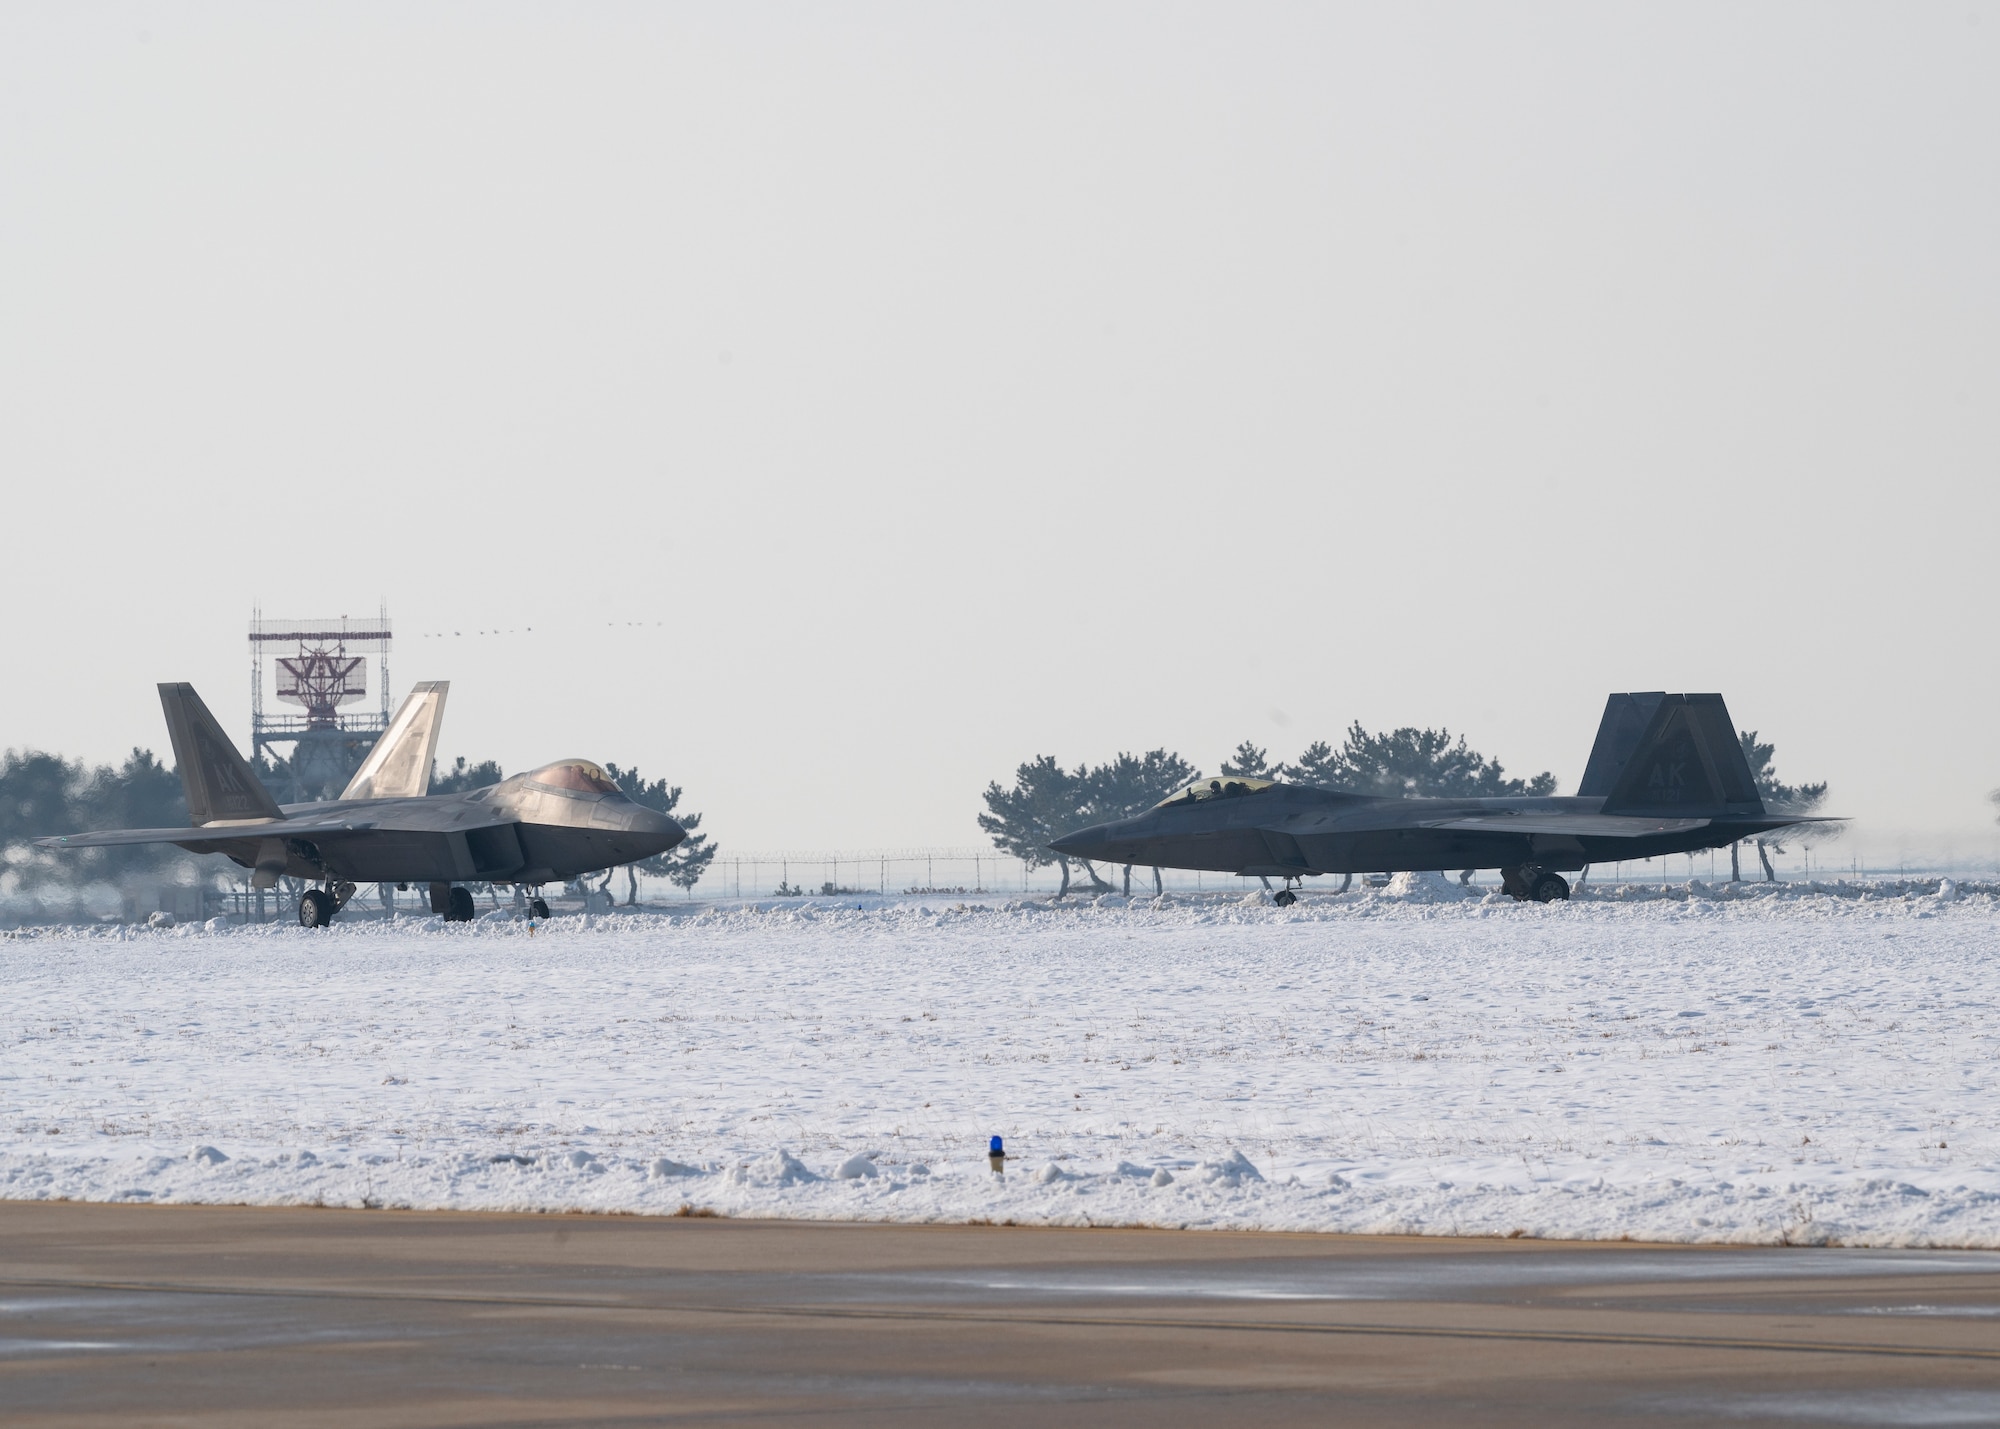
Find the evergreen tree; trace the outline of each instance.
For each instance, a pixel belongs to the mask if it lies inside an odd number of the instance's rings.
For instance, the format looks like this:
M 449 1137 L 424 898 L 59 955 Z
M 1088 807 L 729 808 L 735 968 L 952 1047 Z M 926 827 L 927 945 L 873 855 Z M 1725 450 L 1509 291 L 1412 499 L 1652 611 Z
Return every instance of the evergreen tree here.
M 188 820 L 180 780 L 149 751 L 135 748 L 120 767 L 91 766 L 41 751 L 6 751 L 0 758 L 0 875 L 20 889 L 49 883 L 75 885 L 161 869 L 190 857 L 169 845 L 143 845 L 75 850 L 56 856 L 32 849 L 30 839 L 92 829 L 184 827 Z
M 1350 726 L 1343 745 L 1336 750 L 1322 741 L 1309 746 L 1296 764 L 1279 766 L 1279 778 L 1344 789 L 1378 797 L 1468 798 L 1552 795 L 1558 785 L 1554 775 L 1546 771 L 1527 779 L 1506 777 L 1502 764 L 1471 749 L 1462 734 L 1455 739 L 1448 729 L 1404 727 L 1381 734 L 1371 734 L 1357 721 Z
M 93 771 L 78 792 L 84 827 L 102 829 L 187 827 L 188 817 L 184 790 L 177 774 L 163 765 L 151 751 L 135 747 L 117 770 L 105 765 Z M 94 850 L 104 856 L 99 865 L 103 873 L 111 876 L 157 868 L 189 856 L 168 845 L 141 845 Z
M 0 847 L 20 843 L 41 835 L 82 831 L 84 812 L 77 797 L 88 774 L 83 765 L 43 751 L 7 751 L 0 758 Z
M 1286 781 L 1325 787 L 1336 785 L 1341 777 L 1342 767 L 1333 748 L 1324 741 L 1315 741 L 1304 750 L 1295 762 L 1278 765 L 1275 776 Z
M 186 827 L 187 821 L 185 794 L 177 773 L 163 765 L 150 750 L 135 747 L 117 770 L 104 765 L 93 772 L 81 791 L 88 825 L 95 828 L 157 828 Z
M 433 795 L 455 794 L 467 792 L 500 783 L 504 777 L 501 766 L 495 761 L 486 760 L 470 765 L 464 756 L 458 756 L 449 771 L 439 775 L 434 765 L 428 792 Z
M 697 833 L 703 815 L 696 813 L 682 813 L 677 810 L 683 792 L 680 786 L 671 786 L 663 779 L 648 782 L 636 769 L 622 769 L 614 763 L 606 765 L 606 772 L 625 795 L 635 803 L 673 817 L 688 834 L 673 850 L 626 866 L 628 877 L 627 907 L 636 904 L 636 873 L 665 878 L 683 889 L 688 898 L 716 856 L 720 846 L 711 843 L 708 835 Z
M 1138 756 L 1122 751 L 1109 763 L 1090 770 L 1085 777 L 1089 787 L 1089 816 L 1099 822 L 1130 818 L 1155 806 L 1172 793 L 1199 777 L 1199 771 L 1178 754 L 1160 748 Z
M 1064 770 L 1053 756 L 1042 755 L 1018 766 L 1012 789 L 991 782 L 983 795 L 988 811 L 978 816 L 978 823 L 997 848 L 1023 861 L 1030 869 L 1059 864 L 1062 880 L 1058 897 L 1068 894 L 1071 872 L 1071 860 L 1048 847 L 1054 839 L 1090 821 L 1094 810 L 1094 782 L 1087 768 L 1080 766 L 1074 773 Z M 1081 860 L 1094 888 L 1107 892 L 1112 890 L 1086 861 Z
M 1807 814 L 1817 811 L 1823 804 L 1830 785 L 1825 782 L 1791 785 L 1779 781 L 1773 764 L 1775 745 L 1758 741 L 1758 731 L 1739 731 L 1742 750 L 1759 794 L 1767 810 L 1778 813 Z M 1837 836 L 1839 823 L 1829 822 L 1797 825 L 1785 832 L 1785 837 L 1798 836 L 1808 843 Z M 1775 881 L 1775 871 L 1768 854 L 1787 851 L 1774 833 L 1753 839 L 1767 881 Z M 1740 881 L 1739 845 L 1732 845 L 1732 881 Z
M 1274 772 L 1268 762 L 1267 751 L 1248 740 L 1239 744 L 1231 757 L 1222 764 L 1219 771 L 1224 776 L 1249 777 L 1274 777 Z

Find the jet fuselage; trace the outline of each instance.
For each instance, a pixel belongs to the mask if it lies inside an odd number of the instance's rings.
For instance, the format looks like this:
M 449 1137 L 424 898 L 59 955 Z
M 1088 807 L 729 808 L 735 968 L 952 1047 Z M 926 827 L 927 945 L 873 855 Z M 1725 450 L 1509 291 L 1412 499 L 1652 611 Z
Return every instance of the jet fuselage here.
M 1245 792 L 1156 808 L 1136 817 L 1077 830 L 1053 841 L 1052 849 L 1064 855 L 1103 862 L 1276 877 L 1309 875 L 1534 866 L 1567 871 L 1617 860 L 1634 860 L 1719 846 L 1797 821 L 1784 818 L 1735 816 L 1687 818 L 1603 814 L 1604 797 L 1512 797 L 1467 799 L 1379 798 L 1303 785 L 1272 783 L 1253 789 Z
M 465 793 L 385 799 L 343 800 L 281 806 L 287 826 L 303 820 L 317 827 L 281 836 L 285 875 L 306 879 L 335 878 L 357 882 L 443 882 L 492 881 L 530 885 L 567 881 L 590 873 L 652 857 L 678 846 L 686 833 L 672 817 L 634 803 L 620 792 L 561 787 L 538 778 L 543 769 Z M 254 823 L 226 829 L 208 825 L 201 840 L 181 843 L 195 852 L 222 852 L 247 868 L 270 868 L 273 851 Z M 564 770 L 584 763 L 568 761 L 547 769 Z

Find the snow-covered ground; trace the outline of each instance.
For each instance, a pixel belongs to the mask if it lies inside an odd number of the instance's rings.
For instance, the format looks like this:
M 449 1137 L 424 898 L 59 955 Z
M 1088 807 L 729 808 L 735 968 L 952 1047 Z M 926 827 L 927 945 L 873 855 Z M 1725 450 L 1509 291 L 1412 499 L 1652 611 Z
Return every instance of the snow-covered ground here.
M 409 920 L 309 932 L 289 927 L 25 932 L 0 939 L 0 1197 L 581 1210 L 907 1220 L 967 1220 L 1882 1245 L 2000 1246 L 2000 903 L 1991 892 L 1744 887 L 1542 908 L 1408 878 L 1389 892 L 1313 898 L 1291 911 L 1253 903 L 752 905 L 686 914 L 455 925 Z M 1011 1153 L 1003 1179 L 988 1171 L 985 1138 L 998 1132 Z

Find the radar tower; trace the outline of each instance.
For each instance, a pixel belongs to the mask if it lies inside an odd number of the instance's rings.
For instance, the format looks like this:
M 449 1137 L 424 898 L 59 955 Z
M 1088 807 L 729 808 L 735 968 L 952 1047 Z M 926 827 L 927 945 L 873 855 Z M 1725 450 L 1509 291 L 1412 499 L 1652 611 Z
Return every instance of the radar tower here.
M 337 798 L 389 721 L 391 713 L 388 655 L 391 644 L 391 625 L 384 605 L 375 619 L 267 619 L 255 608 L 250 625 L 253 762 L 268 762 L 274 795 L 285 803 Z M 276 699 L 301 708 L 298 714 L 266 714 L 264 702 L 265 661 L 274 663 Z M 379 711 L 343 711 L 367 698 L 367 665 L 370 654 L 376 658 Z

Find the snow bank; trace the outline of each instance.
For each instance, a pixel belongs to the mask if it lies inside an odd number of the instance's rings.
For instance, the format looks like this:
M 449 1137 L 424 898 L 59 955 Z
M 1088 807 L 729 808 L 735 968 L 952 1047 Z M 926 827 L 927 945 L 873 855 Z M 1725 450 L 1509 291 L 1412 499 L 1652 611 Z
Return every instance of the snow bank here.
M 1398 872 L 1381 892 L 1387 899 L 1426 903 L 1460 902 L 1489 895 L 1490 890 L 1478 889 L 1449 880 L 1440 872 Z
M 1539 907 L 1435 879 L 1280 908 L 1241 898 L 842 907 L 790 900 L 669 918 L 596 915 L 527 927 L 511 922 L 81 930 L 0 937 L 0 1197 L 944 1220 L 1723 1241 L 2000 1247 L 2000 1033 L 1992 998 L 2000 903 L 1984 885 L 1701 885 Z M 1005 1135 L 1009 1171 L 989 1171 L 984 1140 Z

